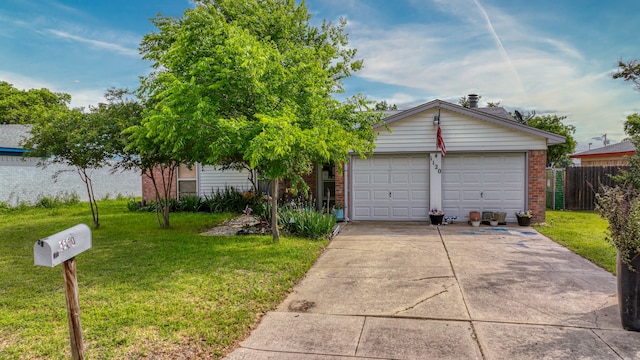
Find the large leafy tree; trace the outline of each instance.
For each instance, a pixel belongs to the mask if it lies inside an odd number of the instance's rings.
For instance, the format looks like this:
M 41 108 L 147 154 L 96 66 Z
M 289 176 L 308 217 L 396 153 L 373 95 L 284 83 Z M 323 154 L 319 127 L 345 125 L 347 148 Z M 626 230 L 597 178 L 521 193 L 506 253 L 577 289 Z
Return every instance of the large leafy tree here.
M 369 110 L 368 103 L 360 96 L 345 102 L 338 102 L 333 95 L 342 91 L 342 80 L 361 68 L 362 62 L 355 59 L 356 50 L 349 49 L 344 20 L 337 24 L 324 22 L 319 27 L 309 24 L 310 16 L 304 4 L 289 0 L 216 0 L 212 1 L 198 1 L 195 8 L 187 10 L 180 19 L 157 17 L 153 21 L 159 31 L 146 35 L 140 46 L 145 59 L 151 60 L 156 71 L 143 78 L 139 94 L 148 104 L 141 126 L 132 130 L 138 137 L 143 136 L 142 144 L 164 148 L 186 164 L 197 162 L 224 166 L 242 164 L 257 170 L 272 183 L 272 225 L 274 241 L 278 241 L 277 216 L 277 188 L 279 180 L 290 179 L 295 184 L 303 184 L 300 175 L 310 172 L 315 161 L 342 163 L 348 160 L 349 149 L 363 156 L 373 150 L 375 135 L 371 125 L 379 121 L 380 115 Z
M 68 105 L 71 99 L 71 95 L 64 93 L 55 93 L 45 88 L 41 89 L 20 90 L 15 88 L 12 84 L 4 81 L 0 81 L 0 124 L 30 124 L 35 123 L 50 115 L 53 112 L 63 112 L 68 109 Z
M 563 136 L 566 138 L 565 143 L 549 146 L 547 152 L 547 165 L 557 167 L 565 167 L 571 164 L 571 160 L 567 156 L 575 152 L 575 148 L 577 144 L 573 136 L 576 130 L 575 126 L 563 123 L 567 116 L 547 115 L 539 115 L 531 118 L 526 121 L 526 125 L 542 130 Z
M 75 109 L 62 112 L 54 112 L 34 123 L 31 129 L 31 137 L 22 145 L 31 150 L 25 155 L 42 157 L 44 166 L 50 163 L 62 163 L 74 168 L 86 186 L 92 215 L 94 228 L 98 229 L 100 225 L 97 201 L 94 195 L 92 180 L 92 169 L 102 168 L 109 154 L 105 145 L 106 136 L 104 134 L 104 128 L 100 118 L 89 112 L 85 112 L 81 109 Z

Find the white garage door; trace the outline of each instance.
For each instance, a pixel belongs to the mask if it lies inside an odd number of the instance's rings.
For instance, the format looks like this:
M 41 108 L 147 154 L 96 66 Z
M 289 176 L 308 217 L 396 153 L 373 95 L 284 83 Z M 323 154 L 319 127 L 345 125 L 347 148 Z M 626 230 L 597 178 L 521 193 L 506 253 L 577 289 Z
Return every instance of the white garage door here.
M 353 220 L 393 220 L 400 221 L 428 219 L 429 191 L 428 154 L 420 154 L 418 155 L 375 155 L 366 159 L 355 158 L 353 162 Z
M 509 154 L 457 155 L 451 154 L 443 158 L 443 176 L 442 180 L 443 194 L 443 208 L 447 216 L 457 216 L 459 220 L 468 220 L 469 211 L 506 212 L 508 221 L 516 221 L 514 212 L 524 209 L 525 201 L 525 155 L 521 153 L 511 153 Z

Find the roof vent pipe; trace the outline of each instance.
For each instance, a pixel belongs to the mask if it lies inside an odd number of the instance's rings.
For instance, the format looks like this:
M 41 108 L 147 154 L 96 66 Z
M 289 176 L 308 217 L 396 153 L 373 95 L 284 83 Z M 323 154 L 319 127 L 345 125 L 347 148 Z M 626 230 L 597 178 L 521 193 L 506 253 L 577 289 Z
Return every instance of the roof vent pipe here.
M 468 95 L 469 107 L 472 108 L 478 108 L 478 106 L 479 96 L 476 94 L 470 94 Z

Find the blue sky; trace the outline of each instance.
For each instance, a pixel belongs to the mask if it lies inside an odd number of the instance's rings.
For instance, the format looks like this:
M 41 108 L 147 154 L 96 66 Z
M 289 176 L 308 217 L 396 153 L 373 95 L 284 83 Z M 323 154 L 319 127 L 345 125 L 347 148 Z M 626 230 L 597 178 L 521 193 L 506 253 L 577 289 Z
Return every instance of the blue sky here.
M 640 0 L 557 0 L 307 0 L 307 5 L 315 23 L 343 17 L 347 19 L 351 46 L 356 48 L 366 67 L 345 83 L 348 95 L 359 93 L 406 108 L 438 98 L 453 102 L 470 92 L 483 95 L 481 103 L 488 101 L 499 102 L 509 110 L 534 110 L 539 114 L 553 113 L 568 116 L 566 122 L 577 126 L 578 151 L 601 146 L 603 142 L 591 139 L 606 133 L 612 142 L 620 141 L 624 136 L 622 125 L 627 115 L 640 111 L 640 94 L 629 84 L 610 78 L 618 59 L 640 58 L 640 43 L 637 39 L 637 26 L 640 22 Z M 187 0 L 121 0 L 99 1 L 71 0 L 3 0 L 0 6 L 0 80 L 7 81 L 22 89 L 46 87 L 52 90 L 71 93 L 74 106 L 85 106 L 101 102 L 104 91 L 111 86 L 134 88 L 138 87 L 138 77 L 149 72 L 149 63 L 141 60 L 137 47 L 143 35 L 155 30 L 149 19 L 160 13 L 167 16 L 180 16 L 184 10 L 193 5 Z

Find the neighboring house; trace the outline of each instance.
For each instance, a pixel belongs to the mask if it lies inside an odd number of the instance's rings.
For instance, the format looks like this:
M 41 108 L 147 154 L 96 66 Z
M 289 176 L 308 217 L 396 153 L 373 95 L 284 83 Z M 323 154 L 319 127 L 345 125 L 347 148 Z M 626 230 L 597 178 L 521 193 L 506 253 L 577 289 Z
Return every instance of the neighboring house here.
M 627 157 L 628 156 L 634 155 L 636 150 L 634 144 L 628 141 L 624 141 L 622 142 L 570 155 L 570 158 L 580 160 L 580 166 L 586 167 L 591 166 L 628 166 L 629 164 Z
M 79 195 L 81 201 L 88 201 L 86 187 L 73 167 L 57 164 L 52 164 L 44 168 L 37 165 L 44 159 L 38 158 L 25 158 L 21 156 L 27 151 L 19 144 L 30 135 L 30 127 L 26 125 L 0 124 L 0 203 L 5 203 L 13 207 L 23 202 L 32 204 L 42 197 L 53 197 L 74 194 Z M 109 196 L 113 198 L 118 195 L 140 197 L 142 189 L 139 172 L 131 171 L 111 173 L 111 167 L 92 170 L 93 187 L 97 200 Z M 59 173 L 55 181 L 53 177 L 55 173 Z
M 231 170 L 222 170 L 210 165 L 195 164 L 191 169 L 184 165 L 180 165 L 175 176 L 178 184 L 177 189 L 173 183 L 171 194 L 173 198 L 178 198 L 182 196 L 197 196 L 204 197 L 209 196 L 218 191 L 222 191 L 227 187 L 232 187 L 240 191 L 247 191 L 252 190 L 253 186 L 249 180 L 251 173 L 246 170 L 241 171 Z M 151 179 L 147 175 L 142 175 L 142 196 L 145 201 L 155 201 L 155 190 Z M 156 179 L 161 179 L 159 170 L 155 171 Z
M 347 220 L 427 221 L 429 209 L 443 209 L 447 216 L 456 216 L 459 221 L 466 221 L 470 211 L 506 211 L 508 221 L 515 222 L 515 211 L 533 210 L 535 222 L 543 222 L 545 218 L 545 171 L 547 146 L 565 142 L 565 137 L 517 123 L 503 108 L 476 108 L 477 101 L 472 101 L 472 109 L 439 100 L 435 100 L 404 111 L 394 112 L 384 119 L 391 132 L 380 126 L 374 154 L 364 160 L 354 154 L 341 175 L 332 165 L 320 164 L 305 179 L 320 204 L 343 204 Z M 191 176 L 199 191 L 204 190 L 202 184 L 211 182 L 213 177 L 221 176 L 220 172 L 212 171 L 206 172 L 199 166 Z M 439 125 L 447 154 L 443 156 L 436 146 L 436 138 Z

